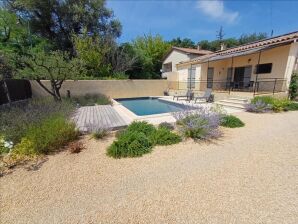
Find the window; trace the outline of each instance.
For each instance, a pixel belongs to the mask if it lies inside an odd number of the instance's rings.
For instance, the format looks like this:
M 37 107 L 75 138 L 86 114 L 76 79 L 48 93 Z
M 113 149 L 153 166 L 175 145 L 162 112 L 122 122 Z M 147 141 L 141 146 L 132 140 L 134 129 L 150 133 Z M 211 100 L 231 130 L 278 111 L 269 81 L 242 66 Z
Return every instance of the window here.
M 272 63 L 265 63 L 267 64 L 262 64 L 256 65 L 255 75 L 256 74 L 271 73 L 272 69 Z
M 168 72 L 172 72 L 172 62 L 164 64 L 163 65 L 163 73 Z

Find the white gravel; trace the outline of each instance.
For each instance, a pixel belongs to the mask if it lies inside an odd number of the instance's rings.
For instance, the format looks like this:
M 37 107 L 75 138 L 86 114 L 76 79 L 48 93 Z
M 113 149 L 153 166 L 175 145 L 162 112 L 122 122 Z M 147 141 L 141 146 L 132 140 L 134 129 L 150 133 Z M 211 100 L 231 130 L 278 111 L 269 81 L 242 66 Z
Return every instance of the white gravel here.
M 13 173 L 0 178 L 1 203 L 0 207 L 1 223 L 9 224 L 26 223 L 34 224 L 77 223 L 105 223 L 216 223 L 220 224 L 231 223 L 254 223 L 298 224 L 298 111 L 278 114 L 264 114 L 260 115 L 244 113 L 236 114 L 246 122 L 246 127 L 238 129 L 224 129 L 224 137 L 212 143 L 195 143 L 189 140 L 174 146 L 164 147 L 157 147 L 152 153 L 139 158 L 122 159 L 118 160 L 110 158 L 105 155 L 105 148 L 112 142 L 113 138 L 103 141 L 98 141 L 86 139 L 87 149 L 79 154 L 71 154 L 64 152 L 49 157 L 47 161 L 37 171 L 28 171 L 20 168 Z

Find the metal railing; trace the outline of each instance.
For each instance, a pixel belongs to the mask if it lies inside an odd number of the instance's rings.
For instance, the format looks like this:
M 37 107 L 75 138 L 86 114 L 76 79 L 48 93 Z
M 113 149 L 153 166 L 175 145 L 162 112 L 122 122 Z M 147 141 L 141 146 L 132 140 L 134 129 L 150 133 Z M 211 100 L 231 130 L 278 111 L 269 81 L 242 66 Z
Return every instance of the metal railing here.
M 238 91 L 239 92 L 249 92 L 254 94 L 252 95 L 269 94 L 269 93 L 273 94 L 281 92 L 286 92 L 286 79 L 276 78 L 266 78 L 264 79 L 259 79 L 256 81 L 237 81 L 215 80 L 204 80 L 192 81 L 169 81 L 168 83 L 169 89 L 176 90 L 187 90 L 189 89 L 195 91 L 204 91 L 208 88 L 210 88 L 214 91 L 221 92 L 225 92 L 229 93 Z

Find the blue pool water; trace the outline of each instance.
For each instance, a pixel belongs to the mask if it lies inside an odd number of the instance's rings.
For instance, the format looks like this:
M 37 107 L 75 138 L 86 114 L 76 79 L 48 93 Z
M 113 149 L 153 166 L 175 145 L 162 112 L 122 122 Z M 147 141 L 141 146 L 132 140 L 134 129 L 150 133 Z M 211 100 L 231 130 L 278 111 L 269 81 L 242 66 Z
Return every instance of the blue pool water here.
M 164 101 L 156 98 L 147 97 L 144 97 L 140 98 L 135 98 L 117 99 L 115 99 L 125 107 L 137 115 L 141 116 L 145 115 L 149 115 L 165 113 L 181 111 L 181 110 L 185 109 L 185 106 L 174 103 Z

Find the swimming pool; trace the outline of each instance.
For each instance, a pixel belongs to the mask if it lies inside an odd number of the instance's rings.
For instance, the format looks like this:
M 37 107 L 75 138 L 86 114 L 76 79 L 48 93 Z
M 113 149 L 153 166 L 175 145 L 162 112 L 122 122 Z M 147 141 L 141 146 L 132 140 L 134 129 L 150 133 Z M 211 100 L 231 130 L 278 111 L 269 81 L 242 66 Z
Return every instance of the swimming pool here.
M 167 113 L 180 111 L 187 108 L 187 106 L 175 103 L 168 102 L 157 98 L 151 97 L 143 97 L 139 98 L 135 98 L 115 99 L 115 100 L 134 113 L 139 116 Z

